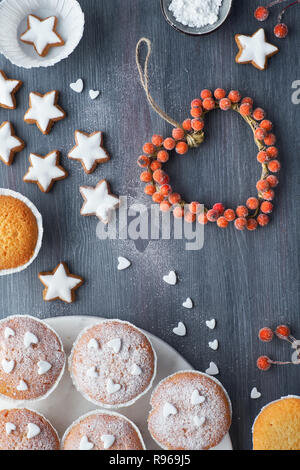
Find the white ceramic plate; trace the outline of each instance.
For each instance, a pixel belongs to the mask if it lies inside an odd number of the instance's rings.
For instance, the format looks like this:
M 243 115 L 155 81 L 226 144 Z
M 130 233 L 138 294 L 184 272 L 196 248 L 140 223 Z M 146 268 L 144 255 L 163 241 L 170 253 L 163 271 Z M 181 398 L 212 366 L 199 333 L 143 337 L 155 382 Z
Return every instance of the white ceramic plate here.
M 84 399 L 75 389 L 72 384 L 68 371 L 66 370 L 60 383 L 53 393 L 45 400 L 33 402 L 27 402 L 25 406 L 43 414 L 47 417 L 56 429 L 61 437 L 69 425 L 80 416 L 96 408 L 96 406 Z M 69 356 L 74 341 L 81 330 L 102 320 L 100 317 L 80 316 L 67 316 L 63 317 L 56 317 L 44 320 L 61 336 L 67 356 Z M 158 361 L 157 376 L 154 382 L 154 386 L 165 377 L 180 370 L 193 369 L 177 352 L 162 340 L 148 333 L 147 333 L 156 351 Z M 147 428 L 147 418 L 150 407 L 149 403 L 151 391 L 142 397 L 131 407 L 118 409 L 118 411 L 126 416 L 134 422 L 139 428 L 143 436 L 147 450 L 158 450 L 159 448 L 150 435 Z M 229 434 L 227 434 L 223 440 L 214 450 L 232 450 L 232 446 Z M 24 406 L 21 402 L 13 402 L 0 398 L 0 409 L 11 408 L 18 406 Z

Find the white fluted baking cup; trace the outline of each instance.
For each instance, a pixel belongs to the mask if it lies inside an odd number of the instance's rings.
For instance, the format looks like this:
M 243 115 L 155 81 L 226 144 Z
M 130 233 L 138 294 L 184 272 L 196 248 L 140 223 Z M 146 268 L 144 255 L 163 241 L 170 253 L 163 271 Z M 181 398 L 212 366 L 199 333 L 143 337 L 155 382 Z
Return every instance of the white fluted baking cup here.
M 9 196 L 20 200 L 29 207 L 36 219 L 38 228 L 38 236 L 34 252 L 32 256 L 27 263 L 24 264 L 15 268 L 5 269 L 0 270 L 0 276 L 7 275 L 23 271 L 34 261 L 38 254 L 40 250 L 42 244 L 43 232 L 43 224 L 41 215 L 34 204 L 30 200 L 20 193 L 14 191 L 9 189 L 4 188 L 0 188 L 0 195 Z
M 0 4 L 0 52 L 15 65 L 25 68 L 42 67 L 52 66 L 66 58 L 72 53 L 79 43 L 82 37 L 84 29 L 84 14 L 77 0 L 3 0 Z M 32 45 L 26 44 L 20 41 L 21 34 L 25 32 L 27 28 L 27 18 L 30 13 L 43 18 L 51 16 L 56 16 L 58 20 L 56 30 L 65 42 L 63 46 L 50 48 L 49 53 L 44 57 L 39 56 Z

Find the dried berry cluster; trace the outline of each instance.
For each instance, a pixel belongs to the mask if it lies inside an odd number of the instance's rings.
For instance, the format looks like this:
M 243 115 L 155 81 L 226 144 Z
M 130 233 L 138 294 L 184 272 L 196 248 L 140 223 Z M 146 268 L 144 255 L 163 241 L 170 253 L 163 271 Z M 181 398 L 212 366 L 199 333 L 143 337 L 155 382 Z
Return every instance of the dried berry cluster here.
M 286 24 L 282 22 L 283 17 L 288 9 L 296 4 L 300 4 L 300 0 L 296 0 L 285 7 L 279 14 L 277 19 L 277 23 L 274 28 L 274 33 L 276 37 L 281 39 L 286 37 L 288 34 L 288 28 Z M 274 0 L 265 6 L 261 6 L 257 7 L 254 13 L 254 17 L 259 21 L 266 21 L 270 14 L 270 9 L 274 6 L 285 2 L 287 0 Z

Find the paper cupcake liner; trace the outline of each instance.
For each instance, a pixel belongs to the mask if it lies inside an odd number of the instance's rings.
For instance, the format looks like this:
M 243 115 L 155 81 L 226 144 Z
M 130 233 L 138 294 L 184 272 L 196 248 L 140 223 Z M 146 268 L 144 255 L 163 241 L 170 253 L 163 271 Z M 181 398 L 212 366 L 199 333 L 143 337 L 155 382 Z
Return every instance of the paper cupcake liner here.
M 14 191 L 9 189 L 4 188 L 0 188 L 0 195 L 10 196 L 20 200 L 27 205 L 34 215 L 37 221 L 38 229 L 38 236 L 36 246 L 33 254 L 29 261 L 23 265 L 19 266 L 15 268 L 4 269 L 0 270 L 0 276 L 7 275 L 23 271 L 34 261 L 38 254 L 40 250 L 42 244 L 43 232 L 43 228 L 42 217 L 34 204 L 30 200 L 20 193 Z
M 61 348 L 65 355 L 65 359 L 64 364 L 60 373 L 52 387 L 43 395 L 37 398 L 21 400 L 12 398 L 5 395 L 1 394 L 0 395 L 3 400 L 7 402 L 7 406 L 14 404 L 15 407 L 21 407 L 27 404 L 34 403 L 48 398 L 55 390 L 58 386 L 64 374 L 66 366 L 66 355 L 64 349 L 63 343 L 60 337 L 56 331 L 44 321 L 38 318 L 34 317 L 30 315 L 10 315 L 0 320 L 0 324 L 10 318 L 16 318 L 20 317 L 30 318 L 35 320 L 41 323 L 50 330 L 56 335 L 59 341 Z M 38 413 L 40 413 L 36 411 L 32 410 Z
M 68 361 L 69 370 L 72 381 L 74 386 L 79 393 L 89 402 L 106 409 L 116 409 L 131 406 L 151 389 L 157 372 L 157 357 L 156 352 L 154 348 L 150 339 L 146 333 L 131 323 L 129 322 L 117 319 L 106 319 L 98 322 L 91 326 L 86 327 L 80 332 L 73 345 Z M 130 401 L 118 404 L 106 404 L 102 402 L 97 401 L 91 398 L 85 393 L 82 392 L 78 387 L 71 367 L 73 356 L 74 351 L 77 343 L 85 332 L 97 325 L 97 324 L 110 322 L 115 321 L 132 326 L 146 337 L 150 344 L 153 352 L 154 362 L 153 374 L 150 382 L 143 392 L 142 392 Z
M 57 63 L 66 58 L 72 53 L 79 43 L 83 34 L 85 21 L 83 12 L 77 0 L 3 0 L 0 4 L 0 52 L 15 65 L 25 68 L 42 67 L 52 66 Z M 27 17 L 30 13 L 43 18 L 50 16 L 56 16 L 58 20 L 57 25 L 57 31 L 66 43 L 62 46 L 58 47 L 52 47 L 46 57 L 41 57 L 37 54 L 32 45 L 26 44 L 20 41 L 20 36 L 27 28 Z
M 102 410 L 97 409 L 89 412 L 81 416 L 74 421 L 67 429 L 64 433 L 64 434 L 61 440 L 61 450 L 63 450 L 64 442 L 66 437 L 72 428 L 74 426 L 80 423 L 82 420 L 91 415 L 98 414 L 104 414 L 110 416 L 114 416 L 122 418 L 126 421 L 131 424 L 135 431 L 136 431 L 141 442 L 144 450 L 147 450 L 141 433 L 139 429 L 135 423 L 125 416 L 117 412 Z

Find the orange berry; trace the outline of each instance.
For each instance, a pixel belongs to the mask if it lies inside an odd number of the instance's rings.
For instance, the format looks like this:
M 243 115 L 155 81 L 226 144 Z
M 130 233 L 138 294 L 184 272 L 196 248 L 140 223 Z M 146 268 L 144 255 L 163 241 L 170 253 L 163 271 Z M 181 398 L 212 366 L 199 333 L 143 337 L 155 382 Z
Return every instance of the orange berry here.
M 148 167 L 150 165 L 150 161 L 149 157 L 145 156 L 146 155 L 142 155 L 140 156 L 139 156 L 137 161 L 138 165 L 142 168 Z
M 242 103 L 240 106 L 239 110 L 241 114 L 245 116 L 249 116 L 251 114 L 252 108 L 250 104 L 248 103 Z
M 212 92 L 210 91 L 211 90 L 205 89 L 201 91 L 201 96 L 202 100 L 212 97 Z
M 219 103 L 220 109 L 224 111 L 226 111 L 230 109 L 231 107 L 231 101 L 227 98 L 222 98 Z
M 249 97 L 246 97 L 242 99 L 242 104 L 246 103 L 250 104 L 251 108 L 253 105 L 253 99 Z
M 166 150 L 173 150 L 175 146 L 175 140 L 173 138 L 169 137 L 164 140 L 163 144 Z
M 278 147 L 272 146 L 270 147 L 268 147 L 266 151 L 268 155 L 269 158 L 275 158 L 277 157 L 279 152 L 277 148 Z
M 260 226 L 264 226 L 268 224 L 270 220 L 268 215 L 264 214 L 259 214 L 258 218 L 257 216 L 257 221 Z
M 279 171 L 281 166 L 279 161 L 277 160 L 271 160 L 268 164 L 268 169 L 273 173 L 275 173 Z
M 231 90 L 228 95 L 228 97 L 232 103 L 238 103 L 241 99 L 241 93 L 240 95 L 239 91 L 235 90 Z
M 163 137 L 160 135 L 154 134 L 151 139 L 153 144 L 158 147 L 162 145 L 163 141 Z
M 252 115 L 255 120 L 260 121 L 264 119 L 265 115 L 265 111 L 261 108 L 256 108 L 253 112 L 253 114 Z
M 187 153 L 188 151 L 188 144 L 186 142 L 182 141 L 176 144 L 176 148 L 175 149 L 178 154 L 183 155 Z
M 143 183 L 144 182 L 148 183 L 152 181 L 152 176 L 151 172 L 147 171 L 145 171 L 140 174 L 140 179 Z
M 153 172 L 159 169 L 161 169 L 162 165 L 161 163 L 156 160 L 152 161 L 152 162 L 150 166 L 150 168 Z
M 269 132 L 272 130 L 273 125 L 271 121 L 266 119 L 265 119 L 260 123 L 260 127 L 265 129 L 268 133 Z
M 184 215 L 184 209 L 180 206 L 178 206 L 174 208 L 173 213 L 174 217 L 177 218 L 182 218 Z
M 284 339 L 286 340 L 290 335 L 291 334 L 290 329 L 288 326 L 284 325 L 280 325 L 276 327 L 275 333 L 280 339 Z
M 165 200 L 160 203 L 160 209 L 162 212 L 166 212 L 170 211 L 171 205 L 168 201 Z
M 212 208 L 212 209 L 217 211 L 219 215 L 219 216 L 223 215 L 225 208 L 223 204 L 221 203 L 215 203 Z
M 194 201 L 189 204 L 189 210 L 192 214 L 196 214 L 200 211 L 201 207 L 200 203 Z
M 191 123 L 191 119 L 187 119 L 183 121 L 182 125 L 183 129 L 187 131 L 191 131 L 192 127 Z
M 180 140 L 184 138 L 185 134 L 183 129 L 181 128 L 174 128 L 172 131 L 172 137 L 176 140 Z
M 288 33 L 288 29 L 287 25 L 283 23 L 280 23 L 275 26 L 273 31 L 276 37 L 279 38 L 284 38 L 286 37 Z
M 269 358 L 270 357 L 264 356 L 260 356 L 257 360 L 257 366 L 260 370 L 265 371 L 269 370 L 271 366 L 271 362 Z
M 214 210 L 215 209 L 211 209 L 207 212 L 206 216 L 207 214 L 207 219 L 211 222 L 216 222 L 219 217 L 219 215 L 218 211 Z
M 143 152 L 147 154 L 153 154 L 155 151 L 155 147 L 152 143 L 148 142 L 144 144 L 143 148 Z
M 263 6 L 258 6 L 260 7 L 257 7 L 254 13 L 254 17 L 259 21 L 264 21 L 268 18 L 269 14 L 269 10 L 268 8 Z
M 203 108 L 207 110 L 211 110 L 215 108 L 215 103 L 214 99 L 210 97 L 211 98 L 205 98 L 203 102 Z
M 158 183 L 159 184 L 163 184 L 163 180 L 165 175 L 165 172 L 163 170 L 159 169 L 154 171 L 153 176 L 154 181 Z
M 268 181 L 265 179 L 261 180 L 259 180 L 256 185 L 257 190 L 261 192 L 262 191 L 266 191 L 268 190 L 270 186 Z
M 251 197 L 247 199 L 246 205 L 250 210 L 254 210 L 258 208 L 259 203 L 258 199 L 254 197 Z
M 191 108 L 197 107 L 201 107 L 202 106 L 202 102 L 201 99 L 197 98 L 198 99 L 194 99 L 191 103 Z
M 273 340 L 274 335 L 273 331 L 269 328 L 268 327 L 264 327 L 259 330 L 258 336 L 261 341 L 267 343 Z
M 144 190 L 145 194 L 152 196 L 156 191 L 156 189 L 154 185 L 153 184 L 149 184 L 145 186 Z
M 267 181 L 269 182 L 270 187 L 274 188 L 275 187 L 277 186 L 279 182 L 278 178 L 274 175 L 270 175 L 267 177 Z
M 155 192 L 152 196 L 152 198 L 153 202 L 161 204 L 160 203 L 164 200 L 164 196 L 158 192 Z
M 235 227 L 237 230 L 241 230 L 241 231 L 245 229 L 247 225 L 247 219 L 242 217 L 240 217 L 236 219 L 234 223 Z
M 256 129 L 254 133 L 256 139 L 262 141 L 266 135 L 266 131 L 260 127 Z
M 263 192 L 263 198 L 268 201 L 270 201 L 274 199 L 275 195 L 274 191 L 272 189 L 268 189 L 270 190 Z
M 190 211 L 186 211 L 184 218 L 187 223 L 193 223 L 196 219 L 196 215 L 191 213 Z
M 236 213 L 239 218 L 244 218 L 248 216 L 248 211 L 247 207 L 246 207 L 242 205 L 241 205 L 237 207 L 236 212 Z
M 168 200 L 169 198 L 169 201 L 172 205 L 177 204 L 181 201 L 181 197 L 179 193 L 172 193 L 171 195 L 170 193 Z
M 204 120 L 202 119 L 193 119 L 191 123 L 192 129 L 196 131 L 201 131 L 204 127 Z
M 264 141 L 265 145 L 269 146 L 273 146 L 276 142 L 276 137 L 273 133 L 269 133 L 269 134 L 265 136 Z
M 164 196 L 169 196 L 171 194 L 172 190 L 171 186 L 169 184 L 165 184 L 160 187 L 160 193 Z
M 226 209 L 224 213 L 224 217 L 230 222 L 234 220 L 236 216 L 235 213 L 236 212 L 232 209 Z
M 226 92 L 225 90 L 221 88 L 217 88 L 214 92 L 214 95 L 217 100 L 219 100 L 225 97 L 226 96 Z
M 263 163 L 265 163 L 268 159 L 268 155 L 266 151 L 261 151 L 257 154 L 257 158 L 258 162 Z
M 165 150 L 160 150 L 157 154 L 157 160 L 160 162 L 164 163 L 168 161 L 169 159 L 169 155 L 167 151 Z
M 202 108 L 196 107 L 198 108 L 191 108 L 190 113 L 193 118 L 199 118 L 202 114 Z
M 252 231 L 256 229 L 258 225 L 256 220 L 253 218 L 249 218 L 247 221 L 247 229 L 250 231 Z
M 221 228 L 225 228 L 227 227 L 229 222 L 228 221 L 224 216 L 222 216 L 217 219 L 217 225 Z
M 271 213 L 273 209 L 273 204 L 271 202 L 267 201 L 263 201 L 260 207 L 261 211 L 266 214 Z
M 198 218 L 198 222 L 203 225 L 206 225 L 208 223 L 208 219 L 206 214 L 207 213 L 203 212 L 199 214 Z

